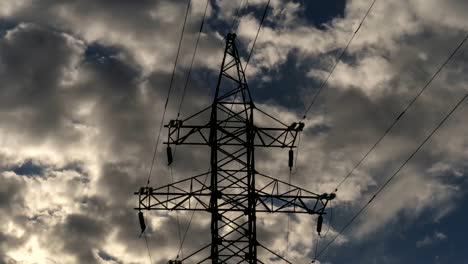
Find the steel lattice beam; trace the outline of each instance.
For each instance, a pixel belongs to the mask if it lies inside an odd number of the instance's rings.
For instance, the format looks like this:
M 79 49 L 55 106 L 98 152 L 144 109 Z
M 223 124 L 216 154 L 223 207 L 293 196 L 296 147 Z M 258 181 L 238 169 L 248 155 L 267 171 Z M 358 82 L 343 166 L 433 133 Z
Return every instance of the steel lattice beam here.
M 147 187 L 143 187 L 140 191 L 133 193 L 139 196 L 139 205 L 134 209 L 172 211 L 176 210 L 183 211 L 209 211 L 209 202 L 211 195 L 210 187 L 206 182 L 209 173 L 205 173 L 187 179 L 157 188 Z M 327 204 L 331 197 L 327 194 L 316 194 L 301 188 L 259 173 L 255 176 L 265 182 L 261 187 L 257 184 L 254 195 L 256 211 L 262 213 L 292 213 L 323 214 Z M 243 211 L 247 208 L 244 207 L 242 202 L 248 199 L 247 188 L 240 186 L 232 186 L 229 188 L 237 188 L 242 192 L 238 194 L 225 194 L 221 196 L 223 202 L 217 206 L 219 211 Z M 225 177 L 222 181 L 226 181 L 229 177 Z M 231 184 L 236 184 L 234 183 L 231 178 Z

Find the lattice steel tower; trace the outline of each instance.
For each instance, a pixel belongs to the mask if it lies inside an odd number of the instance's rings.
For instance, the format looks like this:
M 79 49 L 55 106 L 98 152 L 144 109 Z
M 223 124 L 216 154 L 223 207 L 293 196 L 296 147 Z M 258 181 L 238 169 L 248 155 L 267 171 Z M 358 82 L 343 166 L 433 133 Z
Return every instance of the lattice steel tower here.
M 299 133 L 303 130 L 304 124 L 300 122 L 287 125 L 255 106 L 250 93 L 235 41 L 236 34 L 228 34 L 222 64 L 212 105 L 183 120 L 171 120 L 168 125 L 168 139 L 167 143 L 169 163 L 173 162 L 171 145 L 205 145 L 211 148 L 210 171 L 181 181 L 157 188 L 143 187 L 135 193 L 139 200 L 137 210 L 168 210 L 203 211 L 211 214 L 211 243 L 175 263 L 180 263 L 190 258 L 192 263 L 265 263 L 257 257 L 257 249 L 262 248 L 276 254 L 257 241 L 256 222 L 256 213 L 295 213 L 318 214 L 320 231 L 322 216 L 329 201 L 334 198 L 334 194 L 317 194 L 305 190 L 256 171 L 255 166 L 255 147 L 289 148 L 289 166 L 292 167 L 293 153 Z M 254 116 L 261 115 L 261 123 L 275 122 L 276 127 L 264 127 L 254 122 Z M 210 120 L 201 126 L 196 124 L 205 114 Z

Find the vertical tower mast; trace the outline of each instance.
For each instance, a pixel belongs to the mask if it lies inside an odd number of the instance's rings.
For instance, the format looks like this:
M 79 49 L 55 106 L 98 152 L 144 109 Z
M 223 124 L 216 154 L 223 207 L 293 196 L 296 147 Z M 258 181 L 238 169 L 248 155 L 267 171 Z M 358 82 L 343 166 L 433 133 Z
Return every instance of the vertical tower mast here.
M 235 263 L 245 261 L 249 263 L 256 263 L 256 235 L 254 198 L 255 188 L 254 148 L 253 117 L 254 104 L 251 98 L 235 41 L 235 34 L 227 34 L 226 45 L 211 112 L 210 126 L 211 170 L 211 198 L 210 202 L 212 213 L 211 233 L 212 237 L 211 252 L 213 263 L 225 263 L 228 259 Z M 240 211 L 219 211 L 218 202 L 223 206 L 235 206 Z M 239 199 L 243 193 L 247 193 L 247 199 Z M 240 100 L 236 100 L 240 94 Z M 226 199 L 222 195 L 227 195 Z

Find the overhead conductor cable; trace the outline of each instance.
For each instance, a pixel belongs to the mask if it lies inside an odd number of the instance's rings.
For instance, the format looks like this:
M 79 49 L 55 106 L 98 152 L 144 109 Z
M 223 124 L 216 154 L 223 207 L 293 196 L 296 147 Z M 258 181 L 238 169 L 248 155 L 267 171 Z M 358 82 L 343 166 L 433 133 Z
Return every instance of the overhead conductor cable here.
M 162 115 L 161 119 L 158 133 L 155 141 L 155 145 L 151 162 L 149 173 L 147 178 L 146 187 L 150 186 L 149 185 L 152 172 L 156 158 L 158 147 L 160 140 L 161 135 L 165 117 L 169 100 L 171 94 L 175 73 L 176 68 L 180 51 L 188 15 L 190 9 L 191 1 L 192 0 L 188 0 L 183 24 L 179 41 L 175 60 L 171 78 Z M 146 236 L 144 236 L 146 247 L 148 252 L 148 256 L 151 264 L 152 262 L 148 240 Z M 141 229 L 142 229 L 142 235 L 146 229 L 146 225 L 143 226 L 140 221 Z M 144 225 L 144 217 L 141 211 L 139 214 L 139 219 L 142 219 Z M 140 214 L 141 213 L 141 217 Z
M 341 186 L 354 172 L 362 163 L 376 147 L 387 135 L 401 118 L 411 107 L 423 92 L 427 89 L 434 79 L 447 64 L 464 44 L 468 38 L 468 34 L 459 44 L 455 49 L 438 69 L 423 87 L 415 96 L 398 116 L 386 130 L 383 134 L 372 146 L 366 153 L 358 162 L 352 169 L 352 170 L 347 173 L 335 188 L 336 193 Z
M 365 205 L 354 215 L 326 245 L 319 253 L 317 257 L 321 256 L 336 240 L 357 218 L 375 199 L 388 185 L 398 174 L 403 168 L 417 153 L 424 145 L 448 119 L 468 97 L 468 93 L 466 93 L 450 111 L 446 115 L 440 122 L 428 135 L 412 153 L 392 175 L 387 180 L 377 191 Z M 463 45 L 468 38 L 468 34 L 460 43 L 457 47 L 451 54 L 449 57 L 433 75 L 429 80 L 425 87 L 428 86 L 448 63 L 451 59 Z

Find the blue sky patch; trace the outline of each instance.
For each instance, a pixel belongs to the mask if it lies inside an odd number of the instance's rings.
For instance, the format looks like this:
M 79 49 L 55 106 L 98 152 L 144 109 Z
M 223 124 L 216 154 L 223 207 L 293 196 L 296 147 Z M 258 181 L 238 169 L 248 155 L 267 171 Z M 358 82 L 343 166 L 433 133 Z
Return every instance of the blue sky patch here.
M 118 54 L 118 49 L 114 47 L 103 46 L 103 45 L 97 43 L 93 43 L 89 45 L 88 45 L 85 51 L 85 56 L 87 60 L 97 61 L 100 62 L 104 62 L 116 55 Z
M 42 176 L 44 171 L 44 167 L 41 166 L 34 163 L 30 160 L 29 160 L 25 162 L 20 166 L 12 169 L 12 170 L 15 174 L 23 176 Z
M 304 105 L 301 99 L 302 89 L 306 88 L 309 91 L 314 91 L 318 86 L 318 84 L 308 78 L 303 78 L 307 75 L 310 65 L 299 63 L 299 58 L 295 52 L 291 52 L 288 56 L 286 62 L 278 66 L 278 69 L 270 70 L 272 71 L 265 75 L 273 77 L 270 82 L 262 82 L 257 79 L 251 79 L 247 80 L 251 91 L 256 102 L 264 102 L 274 100 L 275 103 L 298 112 L 299 114 L 303 114 L 304 110 Z
M 346 0 L 337 0 L 319 1 L 317 0 L 313 1 L 305 0 L 301 0 L 301 4 L 305 6 L 305 10 L 304 14 L 306 19 L 319 29 L 324 29 L 324 25 L 332 20 L 337 17 L 343 17 L 345 12 L 346 4 Z
M 17 23 L 16 23 L 12 21 L 4 20 L 0 19 L 0 39 L 3 38 L 8 31 L 16 27 Z
M 468 208 L 468 197 L 464 196 L 457 204 L 461 204 L 458 208 L 441 219 L 437 221 L 434 220 L 434 211 L 439 209 L 431 209 L 427 210 L 415 219 L 410 219 L 401 214 L 395 215 L 395 220 L 388 224 L 387 227 L 359 240 L 354 239 L 352 242 L 343 245 L 330 247 L 320 260 L 324 262 L 339 263 L 357 263 L 361 264 L 382 263 L 463 263 L 468 257 L 468 253 L 465 249 L 466 245 L 465 240 L 465 226 L 468 221 L 468 214 L 465 213 Z M 351 217 L 345 213 L 341 206 L 334 217 L 332 225 L 335 229 L 339 229 Z M 319 252 L 333 236 L 329 235 L 322 238 L 319 247 Z M 366 217 L 364 214 L 359 217 Z

